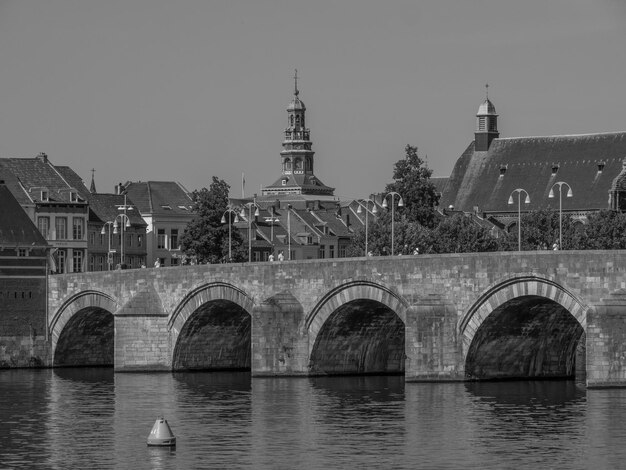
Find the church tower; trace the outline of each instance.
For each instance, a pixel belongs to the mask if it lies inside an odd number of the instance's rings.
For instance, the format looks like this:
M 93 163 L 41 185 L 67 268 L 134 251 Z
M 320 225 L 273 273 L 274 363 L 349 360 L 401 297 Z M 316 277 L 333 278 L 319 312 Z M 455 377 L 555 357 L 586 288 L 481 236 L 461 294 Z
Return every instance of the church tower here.
M 488 83 L 486 86 L 486 99 L 480 106 L 477 113 L 477 117 L 475 135 L 475 151 L 487 151 L 492 141 L 500 136 L 497 126 L 497 114 L 494 106 L 488 97 Z
M 300 194 L 333 195 L 334 188 L 326 187 L 314 174 L 314 154 L 310 137 L 310 131 L 306 126 L 305 117 L 306 107 L 299 97 L 297 69 L 294 78 L 294 96 L 287 109 L 287 127 L 284 132 L 284 140 L 282 144 L 283 149 L 280 153 L 281 159 L 281 176 L 276 182 L 262 189 L 262 195 Z

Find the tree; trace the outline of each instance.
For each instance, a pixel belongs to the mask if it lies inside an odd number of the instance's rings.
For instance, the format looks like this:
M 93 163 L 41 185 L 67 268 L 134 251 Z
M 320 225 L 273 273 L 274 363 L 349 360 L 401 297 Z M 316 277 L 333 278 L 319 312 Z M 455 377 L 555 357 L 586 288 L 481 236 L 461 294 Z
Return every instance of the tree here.
M 626 249 L 626 214 L 609 210 L 603 210 L 588 216 L 588 223 L 580 228 L 580 235 L 576 249 Z
M 480 225 L 468 215 L 462 214 L 456 214 L 442 220 L 431 232 L 430 241 L 430 245 L 424 252 L 445 253 L 455 253 L 484 252 L 497 251 L 500 247 L 498 240 L 492 234 L 489 228 Z
M 417 147 L 407 145 L 405 149 L 405 158 L 395 163 L 393 175 L 394 182 L 387 185 L 385 191 L 386 193 L 394 191 L 402 196 L 404 204 L 403 213 L 406 217 L 408 222 L 417 222 L 427 227 L 433 227 L 436 222 L 435 209 L 439 200 L 439 196 L 434 185 L 430 179 L 432 172 L 419 156 Z
M 228 233 L 229 227 L 228 218 L 234 219 L 234 213 L 225 213 L 228 207 L 228 198 L 230 186 L 223 180 L 213 176 L 209 189 L 193 190 L 192 197 L 194 204 L 193 212 L 197 215 L 187 226 L 181 238 L 181 249 L 186 256 L 191 257 L 202 263 L 216 263 L 228 258 Z M 245 257 L 241 248 L 243 240 L 240 234 L 236 229 L 232 229 L 231 235 L 233 251 L 233 260 L 243 261 Z M 226 218 L 227 224 L 221 224 L 222 216 Z

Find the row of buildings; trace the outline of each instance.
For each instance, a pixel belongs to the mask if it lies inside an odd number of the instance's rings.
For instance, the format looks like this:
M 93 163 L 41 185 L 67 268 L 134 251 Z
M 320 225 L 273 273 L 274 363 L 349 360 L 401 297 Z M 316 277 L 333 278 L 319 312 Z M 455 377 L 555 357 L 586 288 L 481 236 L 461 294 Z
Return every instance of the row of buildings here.
M 136 268 L 153 265 L 174 266 L 186 261 L 179 247 L 181 237 L 194 215 L 191 195 L 180 183 L 151 181 L 119 183 L 112 193 L 98 193 L 92 173 L 90 189 L 70 167 L 54 165 L 44 153 L 32 158 L 0 158 L 0 179 L 7 190 L 3 194 L 14 198 L 50 247 L 50 271 L 58 273 L 111 270 L 119 267 Z M 449 178 L 432 178 L 441 194 L 439 210 L 443 214 L 453 211 L 473 214 L 480 222 L 511 230 L 516 223 L 518 206 L 510 203 L 511 197 L 523 191 L 528 197 L 520 210 L 561 209 L 583 220 L 589 212 L 608 208 L 619 210 L 626 207 L 626 132 L 560 136 L 500 138 L 496 108 L 487 95 L 477 112 L 474 139 L 458 159 Z M 281 252 L 286 259 L 342 258 L 355 232 L 383 209 L 379 197 L 371 204 L 356 200 L 341 200 L 315 174 L 315 160 L 310 131 L 306 126 L 306 108 L 299 96 L 296 77 L 293 98 L 287 108 L 287 123 L 280 153 L 281 175 L 252 199 L 230 199 L 230 207 L 237 215 L 231 227 L 240 231 L 250 248 L 250 261 L 265 261 Z M 574 197 L 548 197 L 565 188 Z

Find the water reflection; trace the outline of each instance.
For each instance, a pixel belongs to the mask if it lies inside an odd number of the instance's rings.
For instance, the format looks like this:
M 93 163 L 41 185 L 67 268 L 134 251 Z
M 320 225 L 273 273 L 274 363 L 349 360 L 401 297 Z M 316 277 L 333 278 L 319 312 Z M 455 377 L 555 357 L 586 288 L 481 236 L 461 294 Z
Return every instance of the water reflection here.
M 234 468 L 257 469 L 294 468 L 534 468 L 619 468 L 626 457 L 626 390 L 586 390 L 569 381 L 446 383 L 404 383 L 403 377 L 250 378 L 249 374 L 227 372 L 205 373 L 114 374 L 108 369 L 64 369 L 33 371 L 0 371 L 0 397 L 3 404 L 0 414 L 4 432 L 0 433 L 0 468 Z M 145 440 L 157 416 L 165 416 L 178 440 L 175 449 L 148 447 Z

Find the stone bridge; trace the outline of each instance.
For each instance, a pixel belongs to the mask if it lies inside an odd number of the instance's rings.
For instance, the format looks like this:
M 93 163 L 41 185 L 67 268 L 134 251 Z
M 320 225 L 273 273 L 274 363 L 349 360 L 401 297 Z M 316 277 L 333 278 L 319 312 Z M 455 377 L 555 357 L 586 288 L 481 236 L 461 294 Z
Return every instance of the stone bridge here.
M 563 378 L 585 373 L 588 386 L 626 386 L 626 251 L 538 251 L 518 253 L 487 253 L 335 259 L 267 263 L 203 265 L 62 275 L 49 278 L 48 325 L 54 366 L 113 365 L 116 371 L 251 369 L 252 376 L 403 373 L 407 381 L 433 381 L 514 378 Z

